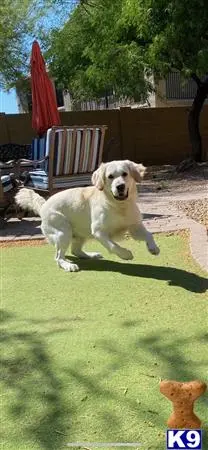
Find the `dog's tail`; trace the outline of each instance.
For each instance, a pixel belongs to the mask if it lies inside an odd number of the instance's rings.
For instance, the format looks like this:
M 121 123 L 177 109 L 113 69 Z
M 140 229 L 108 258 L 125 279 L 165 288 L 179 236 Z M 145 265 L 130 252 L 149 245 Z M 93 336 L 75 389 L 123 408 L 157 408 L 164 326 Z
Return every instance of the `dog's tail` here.
M 15 198 L 16 204 L 22 208 L 23 210 L 27 210 L 32 211 L 39 216 L 40 216 L 40 212 L 41 208 L 45 202 L 46 200 L 38 194 L 36 193 L 32 190 L 24 188 L 23 188 L 16 194 Z

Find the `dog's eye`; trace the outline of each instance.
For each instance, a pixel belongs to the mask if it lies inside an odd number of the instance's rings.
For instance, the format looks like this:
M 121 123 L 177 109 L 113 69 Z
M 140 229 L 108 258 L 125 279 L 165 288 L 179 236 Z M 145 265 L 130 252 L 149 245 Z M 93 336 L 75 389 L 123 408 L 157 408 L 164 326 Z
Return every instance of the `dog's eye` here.
M 127 172 L 123 172 L 122 175 L 122 177 L 126 177 L 128 175 Z
M 108 175 L 109 180 L 110 179 L 113 179 L 114 178 L 112 174 Z

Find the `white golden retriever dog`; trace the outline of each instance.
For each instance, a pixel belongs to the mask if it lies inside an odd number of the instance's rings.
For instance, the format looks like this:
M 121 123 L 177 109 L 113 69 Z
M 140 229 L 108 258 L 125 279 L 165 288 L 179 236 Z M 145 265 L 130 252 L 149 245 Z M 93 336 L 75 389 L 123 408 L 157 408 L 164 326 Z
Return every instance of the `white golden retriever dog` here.
M 17 204 L 24 209 L 29 209 L 37 213 L 42 219 L 41 229 L 48 241 L 55 246 L 56 250 L 55 258 L 58 266 L 69 272 L 79 271 L 79 266 L 65 258 L 66 251 L 71 243 L 71 253 L 79 258 L 101 258 L 100 253 L 89 253 L 82 250 L 83 246 L 86 240 L 92 237 L 99 241 L 109 252 L 113 253 L 123 260 L 133 260 L 132 252 L 117 244 L 114 239 L 122 236 L 125 232 L 129 232 L 133 239 L 146 241 L 148 250 L 154 255 L 159 254 L 159 249 L 156 244 L 151 233 L 147 231 L 142 222 L 142 218 L 137 203 L 137 196 L 136 183 L 141 181 L 145 172 L 145 167 L 128 160 L 107 162 L 102 164 L 92 175 L 92 182 L 93 186 L 68 189 L 55 194 L 46 201 L 33 191 L 25 188 L 19 191 L 16 197 Z

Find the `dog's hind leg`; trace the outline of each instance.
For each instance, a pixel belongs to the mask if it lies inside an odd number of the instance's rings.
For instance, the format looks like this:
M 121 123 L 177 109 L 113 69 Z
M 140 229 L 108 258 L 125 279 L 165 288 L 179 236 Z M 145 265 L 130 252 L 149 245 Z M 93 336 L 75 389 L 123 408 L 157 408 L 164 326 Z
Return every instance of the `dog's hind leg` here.
M 55 259 L 59 267 L 63 269 L 68 272 L 75 272 L 79 270 L 78 266 L 65 258 L 65 254 L 72 239 L 72 231 L 70 225 L 62 215 L 58 215 L 53 212 L 47 220 L 43 220 L 41 227 L 43 233 L 50 243 L 54 245 L 56 249 Z
M 95 252 L 86 252 L 82 250 L 85 240 L 81 238 L 76 237 L 73 237 L 72 242 L 71 250 L 72 254 L 78 257 L 78 258 L 87 259 L 101 259 L 102 257 L 103 256 L 99 253 Z

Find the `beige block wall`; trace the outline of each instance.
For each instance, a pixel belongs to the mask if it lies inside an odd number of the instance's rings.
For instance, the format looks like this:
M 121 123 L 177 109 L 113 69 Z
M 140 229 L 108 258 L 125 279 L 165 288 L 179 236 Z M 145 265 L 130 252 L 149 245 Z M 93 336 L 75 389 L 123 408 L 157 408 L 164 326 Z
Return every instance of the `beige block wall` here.
M 176 164 L 186 157 L 190 154 L 191 146 L 188 131 L 188 107 L 179 107 L 173 108 L 123 108 L 116 110 L 82 111 L 64 112 L 60 113 L 62 125 L 81 125 L 104 124 L 108 126 L 105 142 L 103 160 L 107 161 L 115 159 L 130 159 L 147 164 Z M 0 114 L 0 144 L 14 143 L 19 144 L 31 144 L 32 138 L 36 135 L 32 127 L 31 115 L 27 114 L 8 115 Z M 204 156 L 208 156 L 208 106 L 205 106 L 201 114 L 200 127 L 202 137 L 204 152 Z

